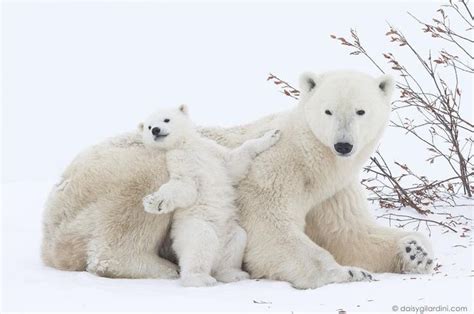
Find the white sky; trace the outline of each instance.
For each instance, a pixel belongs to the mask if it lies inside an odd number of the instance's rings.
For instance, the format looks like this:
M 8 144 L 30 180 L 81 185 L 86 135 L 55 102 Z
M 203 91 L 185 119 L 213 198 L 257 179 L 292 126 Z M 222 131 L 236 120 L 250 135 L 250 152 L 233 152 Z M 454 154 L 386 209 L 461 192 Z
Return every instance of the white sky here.
M 2 5 L 2 153 L 3 181 L 55 179 L 78 152 L 90 145 L 121 132 L 133 129 L 141 119 L 159 107 L 187 103 L 197 124 L 226 126 L 251 121 L 269 113 L 288 109 L 295 105 L 295 101 L 279 93 L 275 86 L 265 81 L 269 71 L 296 85 L 300 73 L 308 70 L 319 72 L 336 69 L 353 69 L 376 75 L 380 73 L 362 57 L 348 56 L 349 50 L 330 38 L 330 34 L 347 35 L 351 27 L 356 28 L 367 49 L 384 65 L 380 53 L 390 50 L 402 56 L 404 52 L 388 42 L 385 36 L 388 22 L 399 27 L 423 51 L 432 41 L 405 12 L 409 11 L 426 20 L 437 10 L 437 3 L 424 1 L 323 2 L 296 2 L 220 3 L 122 2 L 105 1 L 30 3 L 23 1 L 8 1 Z M 417 156 L 417 150 L 423 152 L 414 141 L 391 129 L 383 140 L 385 152 L 400 161 L 408 160 L 424 168 L 423 157 Z M 464 87 L 465 107 L 472 108 L 472 89 L 470 85 Z

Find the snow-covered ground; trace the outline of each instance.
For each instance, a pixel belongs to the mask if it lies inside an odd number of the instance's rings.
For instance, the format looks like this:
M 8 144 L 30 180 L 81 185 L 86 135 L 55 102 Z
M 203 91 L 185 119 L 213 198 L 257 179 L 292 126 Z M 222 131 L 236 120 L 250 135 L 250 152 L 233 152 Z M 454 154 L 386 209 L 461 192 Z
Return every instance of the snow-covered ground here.
M 350 312 L 359 311 L 392 312 L 392 307 L 414 306 L 466 306 L 472 312 L 472 247 L 471 232 L 462 228 L 471 229 L 471 222 L 461 217 L 454 219 L 463 225 L 454 226 L 458 234 L 439 227 L 431 227 L 431 236 L 436 252 L 435 264 L 440 265 L 436 273 L 429 275 L 376 274 L 377 281 L 369 282 L 330 285 L 314 290 L 296 290 L 287 283 L 261 280 L 251 280 L 230 284 L 222 284 L 209 288 L 182 288 L 176 281 L 164 280 L 133 280 L 100 278 L 85 272 L 64 272 L 46 267 L 40 262 L 39 251 L 41 236 L 41 223 L 42 206 L 52 182 L 20 182 L 3 184 L 2 243 L 3 248 L 2 265 L 3 311 L 199 311 L 329 311 L 335 313 L 339 308 Z M 462 215 L 471 218 L 472 207 L 463 206 L 449 211 L 453 216 Z M 431 215 L 429 219 L 442 220 L 441 215 Z M 382 215 L 383 211 L 374 211 L 375 216 Z M 387 220 L 379 219 L 380 223 L 389 224 Z M 420 226 L 421 230 L 428 234 L 428 230 Z M 417 215 L 410 211 L 404 212 L 410 215 Z

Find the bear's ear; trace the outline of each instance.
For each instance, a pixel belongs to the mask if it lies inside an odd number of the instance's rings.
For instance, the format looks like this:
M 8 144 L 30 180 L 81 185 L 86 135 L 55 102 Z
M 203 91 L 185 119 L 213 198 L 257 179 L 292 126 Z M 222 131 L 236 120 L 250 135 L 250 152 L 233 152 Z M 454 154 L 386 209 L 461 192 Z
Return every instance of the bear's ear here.
M 188 106 L 184 104 L 183 104 L 178 107 L 179 111 L 186 115 L 188 115 Z
M 383 93 L 386 97 L 391 98 L 392 95 L 395 88 L 395 82 L 392 76 L 388 75 L 383 75 L 376 80 L 378 87 Z
M 141 131 L 143 131 L 144 127 L 144 122 L 143 124 L 142 122 L 138 124 L 138 129 Z
M 305 96 L 310 93 L 316 88 L 317 82 L 317 75 L 311 72 L 304 72 L 306 73 L 301 74 L 299 81 L 300 90 L 301 96 Z

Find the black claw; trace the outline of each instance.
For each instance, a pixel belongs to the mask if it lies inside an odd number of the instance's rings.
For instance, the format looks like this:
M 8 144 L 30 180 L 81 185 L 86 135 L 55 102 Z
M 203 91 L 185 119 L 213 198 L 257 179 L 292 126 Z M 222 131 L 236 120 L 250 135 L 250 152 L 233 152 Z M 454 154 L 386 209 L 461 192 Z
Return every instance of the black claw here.
M 419 266 L 422 262 L 423 261 L 418 261 L 417 265 L 418 264 Z
M 353 277 L 353 274 L 351 270 L 348 271 L 348 272 L 351 277 Z
M 415 255 L 411 255 L 410 258 L 412 260 L 416 259 L 415 258 Z
M 406 251 L 408 254 L 411 250 L 411 248 L 410 247 L 406 247 Z
M 370 280 L 374 279 L 373 278 L 371 274 L 368 274 L 369 281 Z
M 362 273 L 365 279 L 366 278 L 368 277 L 367 272 L 366 274 L 363 270 Z
M 410 241 L 409 244 L 416 244 L 416 241 L 414 240 L 412 241 Z
M 428 259 L 427 263 L 428 265 L 432 264 L 433 260 L 432 259 Z
M 422 250 L 421 246 L 417 246 L 417 250 L 421 250 L 420 251 Z

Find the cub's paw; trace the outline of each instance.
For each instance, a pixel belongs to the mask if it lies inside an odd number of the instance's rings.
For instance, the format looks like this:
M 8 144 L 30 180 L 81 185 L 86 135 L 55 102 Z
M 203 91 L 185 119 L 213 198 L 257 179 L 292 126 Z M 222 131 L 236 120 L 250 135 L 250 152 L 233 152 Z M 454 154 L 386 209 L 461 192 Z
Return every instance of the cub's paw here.
M 189 287 L 195 287 L 212 286 L 216 284 L 217 280 L 211 276 L 207 274 L 201 273 L 192 273 L 190 274 L 182 275 L 180 281 L 182 286 Z
M 218 281 L 226 283 L 234 282 L 242 280 L 249 279 L 250 277 L 248 273 L 241 270 L 235 269 L 231 269 L 227 270 L 221 271 L 215 274 L 215 277 Z
M 429 241 L 421 234 L 413 234 L 403 237 L 399 242 L 399 248 L 398 259 L 399 269 L 401 273 L 430 273 L 433 267 L 434 255 Z
M 278 129 L 272 129 L 274 130 L 267 131 L 263 136 L 263 138 L 267 140 L 270 145 L 272 145 L 274 144 L 280 139 L 281 135 L 281 131 Z
M 255 147 L 255 151 L 257 155 L 265 151 L 274 145 L 280 138 L 281 134 L 280 130 L 276 129 L 268 131 L 267 131 L 263 136 L 258 139 L 255 140 L 256 145 Z
M 146 212 L 156 214 L 163 214 L 168 213 L 174 210 L 175 208 L 173 200 L 163 193 L 157 192 L 149 195 L 143 198 L 143 205 Z

